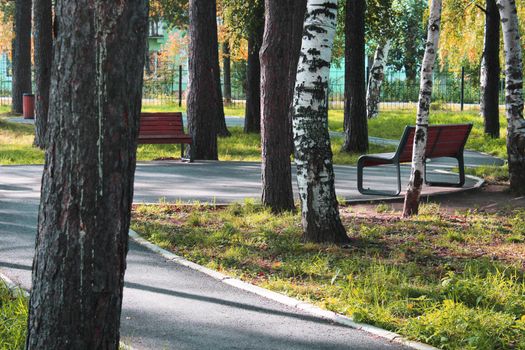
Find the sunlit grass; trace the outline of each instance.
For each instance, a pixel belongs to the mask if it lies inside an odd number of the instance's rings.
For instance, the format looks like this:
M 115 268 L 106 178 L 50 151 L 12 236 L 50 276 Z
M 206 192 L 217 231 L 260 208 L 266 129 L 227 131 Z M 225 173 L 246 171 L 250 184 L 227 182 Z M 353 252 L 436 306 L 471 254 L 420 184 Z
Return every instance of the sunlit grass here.
M 4 283 L 0 280 L 0 349 L 12 350 L 23 349 L 25 345 L 27 316 L 28 312 L 27 299 L 22 295 L 14 293 L 8 289 Z
M 409 220 L 396 220 L 354 216 L 351 208 L 342 208 L 343 220 L 352 241 L 349 247 L 343 248 L 331 245 L 305 244 L 301 241 L 300 215 L 291 213 L 277 215 L 248 200 L 244 205 L 235 204 L 223 209 L 202 205 L 195 207 L 165 203 L 154 206 L 136 206 L 134 211 L 132 228 L 149 240 L 195 262 L 267 288 L 316 304 L 324 308 L 351 316 L 357 321 L 371 323 L 446 349 L 519 349 L 525 348 L 525 286 L 521 256 L 525 251 L 521 243 L 525 237 L 524 210 L 511 210 L 497 214 L 483 214 L 472 211 L 450 216 L 441 211 L 439 205 L 422 205 L 421 215 Z M 385 205 L 377 210 L 382 214 L 390 210 Z
M 0 164 L 43 164 L 43 152 L 32 147 L 33 137 L 33 127 L 29 125 L 17 125 L 8 122 L 9 118 L 0 119 Z M 483 124 L 481 118 L 474 112 L 455 113 L 451 112 L 433 112 L 431 119 L 435 123 L 458 123 L 471 122 L 475 124 L 468 143 L 467 148 L 489 153 L 505 158 L 506 154 L 505 138 L 495 140 L 483 135 Z M 232 127 L 232 137 L 219 139 L 219 159 L 231 161 L 260 161 L 261 148 L 258 134 L 244 134 L 240 127 Z M 370 121 L 369 131 L 370 135 L 390 139 L 399 139 L 406 124 L 412 124 L 416 112 L 401 110 L 399 111 L 383 111 L 378 118 Z M 141 145 L 138 149 L 138 161 L 144 161 L 180 157 L 180 145 Z M 360 154 L 347 154 L 340 151 L 343 141 L 342 137 L 333 137 L 332 144 L 335 164 L 355 164 Z M 330 126 L 332 130 L 342 130 L 343 116 L 343 111 L 330 111 Z M 144 111 L 153 112 L 180 111 L 186 108 L 175 105 L 165 106 L 145 106 Z M 376 153 L 393 151 L 396 147 L 371 144 L 369 153 Z M 240 107 L 230 107 L 225 110 L 226 115 L 244 115 L 244 109 Z M 505 134 L 505 123 L 502 119 L 502 134 Z M 491 169 L 484 169 L 485 174 Z M 499 173 L 501 169 L 493 170 Z M 487 174 L 494 177 L 499 175 Z

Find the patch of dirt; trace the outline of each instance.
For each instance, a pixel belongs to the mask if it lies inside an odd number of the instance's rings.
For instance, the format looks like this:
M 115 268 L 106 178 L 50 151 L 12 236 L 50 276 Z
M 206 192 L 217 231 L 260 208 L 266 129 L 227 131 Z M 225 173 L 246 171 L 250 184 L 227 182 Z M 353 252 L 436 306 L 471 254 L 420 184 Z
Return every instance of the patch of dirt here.
M 486 184 L 479 189 L 475 190 L 420 199 L 422 203 L 434 203 L 439 205 L 441 213 L 452 215 L 457 212 L 464 212 L 470 210 L 477 210 L 478 212 L 495 213 L 500 213 L 510 211 L 517 208 L 525 208 L 525 196 L 518 196 L 511 193 L 508 184 Z M 377 209 L 380 203 L 348 205 L 347 208 L 359 216 L 373 216 L 378 218 L 395 220 L 400 217 L 403 209 L 403 201 L 396 201 L 394 202 L 384 202 L 385 206 L 392 208 L 383 213 L 378 213 Z

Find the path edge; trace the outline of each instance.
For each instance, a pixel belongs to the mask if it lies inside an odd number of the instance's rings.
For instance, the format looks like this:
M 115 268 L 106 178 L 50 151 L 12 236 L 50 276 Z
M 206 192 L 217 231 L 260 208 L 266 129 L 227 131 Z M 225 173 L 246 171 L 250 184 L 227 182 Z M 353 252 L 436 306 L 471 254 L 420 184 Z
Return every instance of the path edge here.
M 195 263 L 158 246 L 148 241 L 133 230 L 129 228 L 129 236 L 133 241 L 155 253 L 159 254 L 167 260 L 202 273 L 230 286 L 252 293 L 287 306 L 301 310 L 313 316 L 319 317 L 332 322 L 366 332 L 385 339 L 391 342 L 400 344 L 416 350 L 440 350 L 430 345 L 404 338 L 402 335 L 374 326 L 368 324 L 356 322 L 350 317 L 327 310 L 322 309 L 314 305 L 252 284 L 211 269 Z

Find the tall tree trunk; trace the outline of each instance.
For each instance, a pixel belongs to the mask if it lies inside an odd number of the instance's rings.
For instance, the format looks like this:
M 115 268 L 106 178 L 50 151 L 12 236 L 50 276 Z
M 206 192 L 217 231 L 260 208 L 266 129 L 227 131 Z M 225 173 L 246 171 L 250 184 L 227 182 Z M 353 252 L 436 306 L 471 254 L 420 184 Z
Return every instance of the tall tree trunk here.
M 218 114 L 217 109 L 219 99 L 215 72 L 216 68 L 214 58 L 212 54 L 214 33 L 216 33 L 216 24 L 215 1 L 203 0 L 189 0 L 189 46 L 188 69 L 189 73 L 188 84 L 187 104 L 188 128 L 193 142 L 188 151 L 193 159 L 218 160 L 217 137 Z
M 262 47 L 260 51 L 261 73 L 261 106 L 262 180 L 262 203 L 268 206 L 275 212 L 294 209 L 293 191 L 291 181 L 291 165 L 289 147 L 289 131 L 290 127 L 288 118 L 290 109 L 291 99 L 289 92 L 289 73 L 292 59 L 290 43 L 292 39 L 293 29 L 293 14 L 294 0 L 265 0 L 265 26 Z
M 365 22 L 366 0 L 346 0 L 346 7 L 345 30 L 345 97 L 344 118 L 345 140 L 342 150 L 346 152 L 358 152 L 365 153 L 368 149 L 368 131 L 366 105 L 365 50 Z
M 23 93 L 32 93 L 31 68 L 31 14 L 32 4 L 31 0 L 16 0 L 15 5 L 14 26 L 15 36 L 13 41 L 12 56 L 13 73 L 12 80 L 12 110 L 16 113 L 23 113 Z
M 46 163 L 44 168 L 29 313 L 27 349 L 119 349 L 120 316 L 128 240 L 128 233 L 132 201 L 138 129 L 141 104 L 141 94 L 147 21 L 147 4 L 141 0 L 132 0 L 108 6 L 106 1 L 58 0 L 56 4 L 56 19 L 59 31 L 56 42 L 52 75 L 49 116 L 49 144 L 46 150 Z
M 219 57 L 218 34 L 217 26 L 217 22 L 216 18 L 217 14 L 216 0 L 207 0 L 213 4 L 213 18 L 214 22 L 213 26 L 210 22 L 211 28 L 211 45 L 212 69 L 214 74 L 217 98 L 217 104 L 215 108 L 217 121 L 216 122 L 217 131 L 217 135 L 220 136 L 226 137 L 231 135 L 227 128 L 225 119 L 223 98 L 221 84 Z
M 391 43 L 391 40 L 387 39 L 385 43 L 378 45 L 374 57 L 373 63 L 370 69 L 367 93 L 367 115 L 368 119 L 377 117 L 379 113 L 381 86 L 384 80 L 384 72 Z
M 480 90 L 481 94 L 480 103 L 480 110 L 484 120 L 484 133 L 494 138 L 500 138 L 499 107 L 499 101 L 500 65 L 499 59 L 500 37 L 500 18 L 496 0 L 486 0 L 485 28 L 484 37 L 484 48 L 481 65 L 480 80 Z
M 42 149 L 45 149 L 46 140 L 45 136 L 48 122 L 49 95 L 51 74 L 53 41 L 53 27 L 52 0 L 34 0 L 34 7 L 33 11 L 34 17 L 34 48 L 35 80 L 36 89 L 35 98 L 35 134 L 34 145 Z
M 500 12 L 504 42 L 506 74 L 506 115 L 508 124 L 507 133 L 507 144 L 510 184 L 511 190 L 520 195 L 525 195 L 525 121 L 523 117 L 523 110 L 524 106 L 523 95 L 523 66 L 522 53 L 519 29 L 519 25 L 515 0 L 497 0 L 497 4 Z
M 295 0 L 293 3 L 293 22 L 291 42 L 289 75 L 288 79 L 290 104 L 289 113 L 288 117 L 289 121 L 288 125 L 289 129 L 289 150 L 290 154 L 293 154 L 294 150 L 292 123 L 294 112 L 293 103 L 293 98 L 296 79 L 297 69 L 301 48 L 302 39 L 307 0 Z
M 231 68 L 230 47 L 228 41 L 224 41 L 222 45 L 223 57 L 223 73 L 224 77 L 223 86 L 223 92 L 225 104 L 227 105 L 231 104 L 232 100 L 231 76 Z
M 255 25 L 253 29 L 248 35 L 248 47 L 247 70 L 246 99 L 244 133 L 260 133 L 261 124 L 261 113 L 260 106 L 261 102 L 260 95 L 261 95 L 260 86 L 261 71 L 259 54 L 261 47 L 263 38 L 264 26 L 264 22 L 259 25 Z M 258 4 L 257 13 L 254 17 L 259 18 L 264 17 L 264 4 L 262 1 L 260 6 Z
M 433 82 L 433 69 L 439 45 L 439 38 L 441 22 L 442 0 L 432 0 L 429 19 L 427 39 L 423 61 L 422 60 L 419 102 L 417 112 L 416 127 L 413 148 L 411 175 L 407 191 L 405 197 L 403 217 L 407 217 L 418 213 L 419 201 L 421 190 L 424 180 L 424 167 L 430 106 Z
M 294 98 L 294 112 L 293 124 L 295 151 L 295 159 L 297 167 L 297 179 L 302 210 L 303 240 L 311 242 L 321 242 L 344 243 L 349 241 L 340 219 L 334 183 L 334 175 L 332 161 L 332 153 L 328 125 L 327 93 L 333 42 L 335 34 L 337 9 L 337 0 L 308 0 L 301 51 L 301 59 L 299 60 Z

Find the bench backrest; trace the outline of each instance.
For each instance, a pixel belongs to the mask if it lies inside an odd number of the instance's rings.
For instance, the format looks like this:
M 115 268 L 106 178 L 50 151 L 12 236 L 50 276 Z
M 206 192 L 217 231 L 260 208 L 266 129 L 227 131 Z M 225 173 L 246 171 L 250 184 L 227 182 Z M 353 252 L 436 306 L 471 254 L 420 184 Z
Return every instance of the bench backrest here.
M 184 131 L 182 113 L 178 112 L 164 112 L 162 113 L 141 113 L 139 135 L 143 137 L 151 135 L 157 136 L 162 135 L 170 136 L 177 135 L 183 135 Z
M 426 149 L 426 158 L 447 157 L 457 157 L 463 150 L 469 135 L 472 128 L 472 124 L 451 124 L 447 125 L 430 125 L 428 128 L 428 135 Z M 415 130 L 415 126 L 406 126 L 398 148 L 397 153 L 400 162 L 410 162 L 412 159 L 413 146 Z

